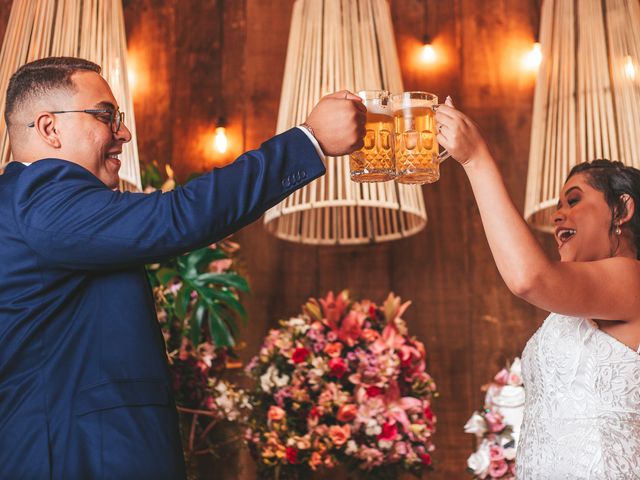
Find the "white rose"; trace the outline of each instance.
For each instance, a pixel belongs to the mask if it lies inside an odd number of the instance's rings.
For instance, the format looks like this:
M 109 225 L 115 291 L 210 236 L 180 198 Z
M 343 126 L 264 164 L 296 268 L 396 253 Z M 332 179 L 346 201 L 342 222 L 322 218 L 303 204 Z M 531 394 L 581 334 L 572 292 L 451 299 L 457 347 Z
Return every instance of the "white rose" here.
M 513 436 L 517 443 L 519 437 L 519 433 L 523 419 L 525 398 L 525 389 L 521 386 L 506 385 L 500 390 L 499 394 L 494 397 L 494 404 L 498 412 L 502 415 L 504 423 L 511 426 L 513 431 Z
M 283 387 L 289 384 L 290 378 L 288 375 L 281 375 L 283 376 L 278 376 L 274 377 L 274 382 L 275 386 L 279 387 Z
M 348 455 L 350 455 L 357 452 L 358 451 L 358 447 L 357 443 L 353 440 L 349 440 L 346 447 L 345 452 Z
M 288 325 L 293 328 L 299 333 L 302 334 L 306 333 L 309 329 L 310 327 L 304 319 L 298 318 L 292 318 L 288 321 Z
M 365 431 L 366 435 L 371 436 L 378 436 L 381 432 L 382 431 L 381 427 L 375 419 L 370 419 L 367 423 Z
M 518 386 L 522 385 L 522 373 L 521 362 L 520 358 L 516 357 L 513 362 L 509 370 L 509 374 L 508 383 L 512 385 L 516 385 Z
M 464 428 L 465 433 L 475 434 L 477 437 L 481 437 L 488 431 L 485 419 L 476 411 L 475 411 L 465 425 Z
M 390 450 L 393 445 L 393 441 L 380 439 L 378 442 L 378 447 L 382 450 Z
M 467 461 L 467 465 L 470 470 L 472 470 L 473 474 L 478 476 L 483 479 L 487 476 L 490 464 L 489 442 L 485 439 L 478 448 L 477 451 L 470 456 Z
M 525 401 L 525 392 L 524 387 L 510 385 L 506 385 L 500 389 L 500 391 L 493 398 L 493 404 L 497 407 L 507 407 L 511 408 L 524 406 Z
M 272 364 L 268 369 L 260 378 L 260 382 L 262 390 L 268 393 L 275 387 L 282 387 L 288 385 L 290 380 L 289 376 L 285 375 L 279 376 L 277 368 Z
M 265 392 L 270 393 L 274 385 L 272 378 L 275 370 L 275 366 L 271 365 L 264 374 L 260 377 L 260 381 L 261 389 Z
M 503 454 L 506 460 L 514 460 L 516 456 L 516 450 L 518 450 L 514 447 L 509 447 L 511 448 L 507 448 L 503 449 Z

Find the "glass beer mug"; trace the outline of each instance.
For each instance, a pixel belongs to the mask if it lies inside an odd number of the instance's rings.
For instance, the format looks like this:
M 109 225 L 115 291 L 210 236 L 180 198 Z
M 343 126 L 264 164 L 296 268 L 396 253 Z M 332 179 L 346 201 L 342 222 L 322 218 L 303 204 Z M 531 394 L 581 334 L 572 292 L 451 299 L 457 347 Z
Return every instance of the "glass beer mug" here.
M 437 136 L 434 105 L 438 105 L 438 96 L 426 92 L 414 91 L 393 95 L 392 99 L 395 128 L 395 145 L 396 181 L 400 183 L 413 184 L 435 183 L 440 177 L 439 164 L 450 156 L 445 150 L 440 154 Z
M 391 98 L 389 92 L 381 90 L 365 90 L 358 93 L 367 109 L 366 122 L 366 130 L 363 147 L 350 155 L 350 172 L 352 180 L 358 182 L 381 182 L 390 180 L 395 177 L 394 135 L 393 112 Z

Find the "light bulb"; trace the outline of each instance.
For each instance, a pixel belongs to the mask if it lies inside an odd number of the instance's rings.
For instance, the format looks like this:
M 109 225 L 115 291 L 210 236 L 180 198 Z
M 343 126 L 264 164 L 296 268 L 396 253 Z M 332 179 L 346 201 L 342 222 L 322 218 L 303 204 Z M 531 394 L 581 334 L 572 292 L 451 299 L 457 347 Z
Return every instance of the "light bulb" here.
M 436 58 L 436 54 L 435 50 L 431 44 L 427 42 L 422 48 L 421 56 L 421 60 L 426 63 L 431 63 L 435 62 Z
M 215 131 L 214 144 L 215 149 L 220 153 L 226 153 L 228 146 L 228 141 L 226 133 L 225 127 L 217 127 Z
M 634 63 L 631 56 L 627 55 L 625 58 L 625 63 L 624 68 L 625 74 L 629 80 L 635 80 L 636 75 L 636 71 Z
M 542 60 L 542 55 L 541 46 L 539 42 L 535 42 L 531 50 L 524 56 L 523 60 L 523 64 L 526 69 L 531 70 L 537 70 Z

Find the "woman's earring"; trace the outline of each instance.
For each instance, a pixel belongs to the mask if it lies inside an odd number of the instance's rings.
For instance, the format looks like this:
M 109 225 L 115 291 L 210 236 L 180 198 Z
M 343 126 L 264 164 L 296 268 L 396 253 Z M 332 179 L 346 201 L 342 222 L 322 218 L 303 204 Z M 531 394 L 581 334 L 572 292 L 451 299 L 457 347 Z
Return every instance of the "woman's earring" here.
M 617 226 L 616 224 L 615 233 L 616 235 L 620 236 L 622 232 L 619 223 Z

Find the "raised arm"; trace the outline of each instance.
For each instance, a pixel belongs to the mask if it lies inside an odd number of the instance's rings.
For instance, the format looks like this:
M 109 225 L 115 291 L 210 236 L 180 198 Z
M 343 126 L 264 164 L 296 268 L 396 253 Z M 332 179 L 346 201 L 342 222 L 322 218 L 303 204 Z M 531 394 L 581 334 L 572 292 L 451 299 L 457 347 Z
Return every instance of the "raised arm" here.
M 255 220 L 265 211 L 299 188 L 325 173 L 324 154 L 343 155 L 361 147 L 366 110 L 358 97 L 344 90 L 324 97 L 315 107 L 307 119 L 308 132 L 294 128 L 263 143 L 259 149 L 244 154 L 231 165 L 208 173 L 168 193 L 136 194 L 112 191 L 93 174 L 78 164 L 57 159 L 38 160 L 19 175 L 14 196 L 14 213 L 22 234 L 32 249 L 39 254 L 43 263 L 74 269 L 102 269 L 149 263 L 215 242 Z
M 626 320 L 638 317 L 640 312 L 640 270 L 635 258 L 623 257 L 605 258 L 593 261 L 573 261 L 565 262 L 553 261 L 547 257 L 511 200 L 496 164 L 475 123 L 449 103 L 439 107 L 436 116 L 440 129 L 438 138 L 441 143 L 464 168 L 472 187 L 480 212 L 485 233 L 493 256 L 500 274 L 511 291 L 518 296 L 543 309 L 564 314 L 611 320 Z

